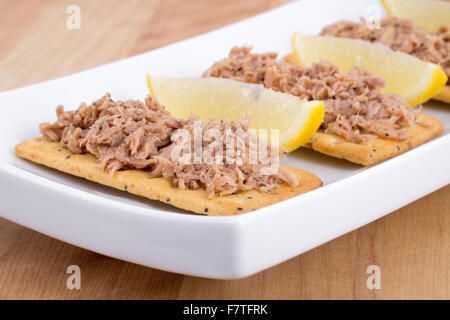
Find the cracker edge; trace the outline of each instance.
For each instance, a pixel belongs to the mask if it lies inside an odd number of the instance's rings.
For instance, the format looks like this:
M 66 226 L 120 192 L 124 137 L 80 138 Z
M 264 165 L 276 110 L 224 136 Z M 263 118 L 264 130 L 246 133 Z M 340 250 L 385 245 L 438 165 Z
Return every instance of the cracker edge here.
M 111 175 L 100 168 L 94 156 L 90 154 L 74 154 L 59 145 L 44 138 L 36 138 L 20 143 L 14 148 L 17 156 L 45 166 L 95 182 L 153 200 L 157 200 L 176 207 L 200 214 L 209 215 L 235 215 L 255 210 L 287 199 L 317 188 L 323 185 L 322 181 L 314 174 L 295 168 L 286 168 L 295 175 L 299 182 L 297 188 L 284 185 L 277 187 L 271 192 L 266 193 L 254 190 L 247 191 L 225 196 L 217 196 L 211 199 L 207 199 L 205 190 L 182 190 L 173 186 L 169 178 L 152 178 L 148 172 L 141 170 L 128 170 L 118 171 Z
M 354 163 L 361 164 L 365 166 L 373 165 L 403 153 L 424 143 L 443 132 L 444 128 L 443 124 L 438 120 L 426 115 L 420 115 L 416 122 L 416 126 L 412 127 L 406 129 L 410 137 L 409 139 L 402 141 L 378 138 L 372 138 L 363 144 L 358 144 L 349 142 L 344 139 L 333 134 L 326 133 L 322 130 L 317 132 L 306 146 L 316 151 L 338 158 L 347 160 Z

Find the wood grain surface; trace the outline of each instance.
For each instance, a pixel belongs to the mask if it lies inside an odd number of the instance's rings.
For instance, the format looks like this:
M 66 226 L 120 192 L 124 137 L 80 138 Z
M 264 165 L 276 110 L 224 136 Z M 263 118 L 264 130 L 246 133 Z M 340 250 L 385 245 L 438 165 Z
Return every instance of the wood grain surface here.
M 58 241 L 0 218 L 0 299 L 254 299 L 435 299 L 449 299 L 450 203 L 450 185 L 440 190 L 368 225 L 277 266 L 246 279 L 230 281 L 201 279 L 155 270 L 110 258 Z M 223 26 L 283 4 L 284 0 L 208 0 L 196 1 L 174 0 L 43 1 L 39 0 L 0 0 L 0 91 L 14 88 L 65 75 L 143 52 Z M 72 264 L 80 265 L 82 278 L 80 290 L 68 290 L 66 268 Z M 66 29 L 67 5 L 77 4 L 81 10 L 81 28 L 77 30 Z M 378 265 L 381 269 L 381 289 L 369 290 L 366 285 L 368 275 L 365 271 L 369 265 Z

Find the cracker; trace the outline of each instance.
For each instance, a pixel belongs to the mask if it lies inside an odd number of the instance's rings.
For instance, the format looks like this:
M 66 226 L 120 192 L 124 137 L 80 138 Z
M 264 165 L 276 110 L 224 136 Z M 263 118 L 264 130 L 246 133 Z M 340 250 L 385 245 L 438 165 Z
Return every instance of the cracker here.
M 64 148 L 60 147 L 58 143 L 50 141 L 44 138 L 35 138 L 19 144 L 14 148 L 17 156 L 45 166 L 111 187 L 153 200 L 157 200 L 196 213 L 210 215 L 235 215 L 258 209 L 295 196 L 320 187 L 323 183 L 318 177 L 311 173 L 298 169 L 288 169 L 299 180 L 299 185 L 295 187 L 284 185 L 277 186 L 272 192 L 265 193 L 257 190 L 251 190 L 227 196 L 217 196 L 208 200 L 206 190 L 182 190 L 174 187 L 169 178 L 152 178 L 148 172 L 141 170 L 128 170 L 118 171 L 111 175 L 100 168 L 95 157 L 90 154 L 74 154 Z
M 446 103 L 450 103 L 450 85 L 446 85 L 445 87 L 441 88 L 433 98 L 433 99 L 441 101 Z
M 395 156 L 422 144 L 443 132 L 444 128 L 443 124 L 439 121 L 429 116 L 424 115 L 420 115 L 416 121 L 416 126 L 405 129 L 409 135 L 409 139 L 400 141 L 390 139 L 374 138 L 370 138 L 366 143 L 362 144 L 351 143 L 342 138 L 332 134 L 326 133 L 321 129 L 313 136 L 311 141 L 305 146 L 322 153 L 349 161 L 367 166 L 375 164 Z

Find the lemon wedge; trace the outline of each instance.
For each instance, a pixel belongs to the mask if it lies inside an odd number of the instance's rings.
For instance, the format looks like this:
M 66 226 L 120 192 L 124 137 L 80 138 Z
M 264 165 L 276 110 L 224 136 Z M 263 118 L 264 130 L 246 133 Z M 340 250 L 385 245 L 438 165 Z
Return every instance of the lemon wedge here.
M 296 33 L 293 37 L 292 42 L 293 50 L 298 62 L 303 66 L 308 66 L 323 59 L 336 64 L 341 71 L 349 72 L 353 66 L 358 64 L 386 81 L 386 86 L 380 91 L 399 94 L 412 106 L 418 105 L 432 98 L 447 83 L 447 76 L 439 65 L 423 61 L 413 56 L 400 52 L 396 52 L 381 44 L 355 39 L 341 38 L 326 36 L 307 36 Z
M 262 85 L 245 83 L 227 79 L 211 78 L 172 78 L 147 75 L 147 81 L 150 92 L 173 116 L 186 119 L 192 114 L 198 115 L 202 120 L 207 121 L 212 118 L 230 120 L 236 120 L 241 119 L 248 115 L 250 119 L 250 127 L 256 129 L 266 129 L 269 137 L 272 129 L 279 129 L 279 144 L 289 152 L 300 147 L 310 139 L 321 125 L 324 115 L 324 103 L 320 101 L 305 101 L 295 96 L 267 89 Z
M 415 25 L 424 27 L 428 32 L 434 32 L 442 26 L 450 24 L 450 2 L 438 0 L 394 0 L 381 0 L 381 1 L 389 16 L 390 15 L 411 20 Z

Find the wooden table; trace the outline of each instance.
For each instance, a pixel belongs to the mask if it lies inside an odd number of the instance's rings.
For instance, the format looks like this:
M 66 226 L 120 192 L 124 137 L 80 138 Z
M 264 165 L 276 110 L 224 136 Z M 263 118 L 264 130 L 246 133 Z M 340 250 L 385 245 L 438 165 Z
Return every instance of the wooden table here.
M 164 299 L 249 299 L 322 299 L 373 299 L 450 298 L 449 282 L 450 220 L 450 186 L 436 192 L 368 225 L 277 266 L 246 279 L 231 281 L 207 280 L 160 271 L 109 258 L 53 239 L 0 218 L 0 298 L 52 299 L 56 298 L 83 299 L 133 299 L 137 298 Z M 265 0 L 214 0 L 190 1 L 178 0 L 76 1 L 0 0 L 0 91 L 6 90 L 61 76 L 134 55 L 223 26 L 282 4 L 287 1 Z M 66 268 L 73 264 L 80 265 L 82 273 L 81 290 L 68 290 Z M 369 290 L 366 285 L 367 275 L 366 268 L 370 265 L 378 265 L 382 271 L 381 290 Z M 81 29 L 68 31 L 66 7 L 71 4 L 79 5 L 81 12 Z

